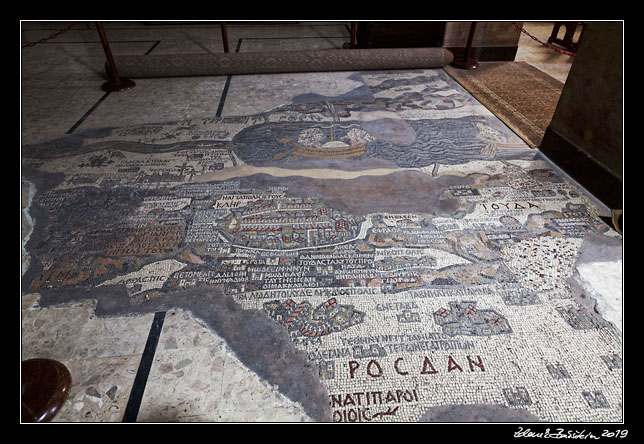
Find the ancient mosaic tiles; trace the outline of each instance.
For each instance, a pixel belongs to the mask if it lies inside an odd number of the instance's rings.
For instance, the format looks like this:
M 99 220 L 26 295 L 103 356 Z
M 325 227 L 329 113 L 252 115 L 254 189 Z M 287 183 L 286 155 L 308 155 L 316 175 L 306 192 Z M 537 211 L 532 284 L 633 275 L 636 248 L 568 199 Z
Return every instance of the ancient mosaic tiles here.
M 253 116 L 194 119 L 180 122 L 90 131 L 23 148 L 23 172 L 37 187 L 30 212 L 37 222 L 26 248 L 34 263 L 24 278 L 24 287 L 52 298 L 68 293 L 85 295 L 106 287 L 123 293 L 139 305 L 171 294 L 182 309 L 182 295 L 194 290 L 217 288 L 245 309 L 259 311 L 286 331 L 294 347 L 305 352 L 328 392 L 330 422 L 416 421 L 431 407 L 475 404 L 502 405 L 529 413 L 547 422 L 621 421 L 621 341 L 613 326 L 590 314 L 572 297 L 568 282 L 585 233 L 615 236 L 598 217 L 598 209 L 578 190 L 553 171 L 537 151 L 531 150 L 441 70 L 426 71 L 355 73 L 351 78 L 361 86 L 339 98 L 312 94 L 294 98 L 293 103 Z

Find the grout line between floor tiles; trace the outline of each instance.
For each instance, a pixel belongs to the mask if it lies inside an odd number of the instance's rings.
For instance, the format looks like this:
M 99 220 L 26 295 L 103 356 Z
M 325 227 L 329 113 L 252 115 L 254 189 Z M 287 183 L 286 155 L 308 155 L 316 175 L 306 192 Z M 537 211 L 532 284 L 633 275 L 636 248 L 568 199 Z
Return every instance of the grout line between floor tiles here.
M 219 386 L 217 394 L 217 419 L 221 421 L 222 413 L 221 409 L 225 386 L 227 366 L 231 365 L 230 351 L 228 350 L 227 345 L 224 340 L 224 346 L 222 349 L 224 357 L 224 362 L 222 372 L 222 377 L 220 382 L 219 380 Z
M 227 75 L 226 82 L 223 89 L 218 107 L 216 112 L 215 117 L 221 117 L 228 90 L 231 82 L 232 75 Z M 235 52 L 239 52 L 240 50 L 243 38 L 239 38 Z
M 83 115 L 65 134 L 70 134 L 74 132 L 86 119 L 111 93 L 108 91 Z M 153 50 L 160 44 L 161 40 L 156 40 L 154 44 L 148 50 L 144 55 L 147 55 Z M 135 41 L 138 42 L 144 42 L 142 41 Z M 144 41 L 147 42 L 152 42 L 150 41 Z
M 146 343 L 139 365 L 125 410 L 122 420 L 122 422 L 135 422 L 138 415 L 148 378 L 153 362 L 166 314 L 166 312 L 156 312 L 150 329 Z
M 110 94 L 110 92 L 106 92 L 78 121 L 64 134 L 70 134 L 74 132 L 85 120 Z
M 232 75 L 228 75 L 221 95 L 219 104 L 216 112 L 215 117 L 221 117 L 225 101 L 231 80 Z
M 160 44 L 161 40 L 157 40 L 156 43 L 143 55 L 147 55 L 149 54 Z

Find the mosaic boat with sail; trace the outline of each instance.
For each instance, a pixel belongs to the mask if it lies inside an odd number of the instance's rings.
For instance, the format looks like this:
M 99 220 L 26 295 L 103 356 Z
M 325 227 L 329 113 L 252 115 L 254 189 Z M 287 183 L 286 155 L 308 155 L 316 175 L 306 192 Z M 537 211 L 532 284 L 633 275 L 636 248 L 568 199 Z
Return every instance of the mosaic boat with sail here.
M 278 142 L 291 144 L 294 148 L 293 150 L 280 153 L 275 156 L 272 160 L 279 160 L 288 155 L 305 157 L 326 159 L 356 157 L 364 155 L 367 149 L 367 144 L 376 139 L 357 125 L 331 125 L 327 127 L 315 127 L 301 131 L 297 140 L 286 137 L 278 139 Z

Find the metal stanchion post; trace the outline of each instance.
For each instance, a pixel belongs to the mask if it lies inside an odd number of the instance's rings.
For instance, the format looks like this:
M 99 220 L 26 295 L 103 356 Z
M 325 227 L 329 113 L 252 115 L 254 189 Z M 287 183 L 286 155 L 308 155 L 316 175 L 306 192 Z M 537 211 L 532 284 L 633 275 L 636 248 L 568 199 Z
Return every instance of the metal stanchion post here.
M 350 42 L 346 43 L 346 41 L 343 45 L 343 49 L 355 49 L 356 45 L 356 40 L 357 22 L 350 22 Z
M 110 80 L 104 83 L 101 88 L 105 91 L 112 92 L 118 92 L 127 90 L 132 88 L 135 86 L 135 82 L 129 79 L 121 78 L 118 74 L 116 67 L 107 38 L 102 22 L 96 22 L 96 25 L 106 57 L 106 70 L 110 79 Z
M 227 30 L 227 26 L 226 22 L 221 22 L 220 27 L 221 27 L 222 41 L 223 39 L 224 52 L 227 53 L 229 52 L 229 46 Z
M 456 60 L 452 63 L 452 66 L 462 69 L 476 69 L 479 65 L 478 61 L 471 58 L 471 54 L 473 41 L 473 38 L 475 34 L 477 22 L 471 22 L 470 29 L 464 55 L 462 59 L 460 58 Z

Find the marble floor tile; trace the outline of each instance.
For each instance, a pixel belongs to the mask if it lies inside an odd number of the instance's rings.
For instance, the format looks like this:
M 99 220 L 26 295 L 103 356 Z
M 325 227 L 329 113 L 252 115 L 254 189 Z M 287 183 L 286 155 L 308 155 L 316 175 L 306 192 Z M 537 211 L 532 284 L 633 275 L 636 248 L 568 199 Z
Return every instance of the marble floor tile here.
M 296 73 L 245 75 L 232 76 L 221 116 L 234 115 L 248 115 L 266 111 L 296 101 L 301 97 L 312 96 L 332 97 L 348 93 L 360 87 L 363 83 L 350 77 L 355 73 L 345 72 L 332 72 L 328 73 Z
M 144 349 L 154 314 L 134 316 L 98 318 L 94 317 L 88 320 L 80 331 L 78 339 L 72 355 L 73 360 L 98 358 L 116 356 L 141 355 Z
M 130 355 L 62 361 L 71 373 L 72 381 L 72 386 L 64 406 L 52 422 L 120 422 L 123 417 L 140 360 L 140 355 Z
M 88 302 L 50 308 L 37 308 L 34 303 L 29 309 L 23 311 L 21 325 L 22 331 L 21 356 L 22 360 L 34 358 L 47 358 L 62 361 L 67 361 L 71 358 L 76 347 L 83 338 L 74 332 L 81 331 L 94 311 L 94 303 Z M 31 296 L 27 301 L 32 300 Z
M 271 39 L 264 39 L 244 38 L 239 48 L 240 52 L 282 51 L 288 51 L 306 49 L 342 49 L 344 44 L 349 42 L 349 36 L 346 30 L 344 34 L 339 34 L 338 36 L 326 37 L 313 37 L 297 38 L 281 39 L 277 38 Z
M 162 122 L 184 120 L 192 118 L 214 116 L 217 112 L 226 80 L 225 76 L 210 76 L 206 77 L 191 77 L 179 80 L 175 78 L 145 79 L 136 79 L 136 85 L 133 89 L 120 93 L 109 94 L 96 110 L 86 118 L 81 129 L 122 126 L 151 123 L 150 110 L 154 110 L 154 122 Z
M 524 61 L 564 83 L 574 60 L 574 56 L 563 54 L 541 44 L 522 32 L 520 37 L 518 50 L 515 57 L 515 61 Z M 523 24 L 523 29 L 542 42 L 546 43 L 552 32 L 553 26 L 552 22 L 527 22 Z M 577 28 L 573 41 L 577 42 L 582 31 L 582 27 Z M 563 26 L 560 32 L 560 39 L 563 35 L 564 31 Z M 559 49 L 564 49 L 555 45 L 554 46 Z
M 253 373 L 245 370 L 243 365 L 236 359 L 228 359 L 224 371 L 224 378 L 221 393 L 220 420 L 227 422 L 246 422 L 251 416 L 254 422 L 307 422 L 311 420 L 301 406 L 287 399 L 274 388 Z
M 32 306 L 38 302 L 39 295 L 34 293 L 23 293 L 21 296 L 21 316 L 24 317 L 28 312 Z
M 197 347 L 225 347 L 225 342 L 204 325 L 189 312 L 181 309 L 174 309 L 166 313 L 163 326 L 159 340 L 158 347 L 158 351 L 165 351 L 177 349 L 187 349 Z
M 143 422 L 246 422 L 250 416 L 262 422 L 306 420 L 306 415 L 293 402 L 272 391 L 271 387 L 237 360 L 227 347 L 224 340 L 198 321 L 191 313 L 181 310 L 172 310 L 167 312 L 137 420 Z
M 217 419 L 217 413 L 219 406 L 219 397 L 223 376 L 223 372 L 226 356 L 216 344 L 215 346 L 195 347 L 185 349 L 161 350 L 156 353 L 147 383 L 137 421 L 144 422 L 160 422 L 179 421 L 183 418 L 189 421 L 191 417 L 200 417 L 207 418 L 212 421 Z

